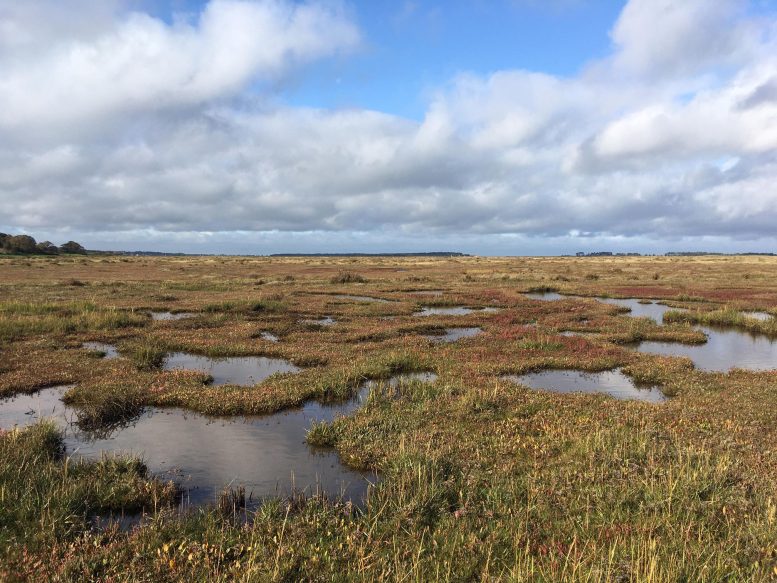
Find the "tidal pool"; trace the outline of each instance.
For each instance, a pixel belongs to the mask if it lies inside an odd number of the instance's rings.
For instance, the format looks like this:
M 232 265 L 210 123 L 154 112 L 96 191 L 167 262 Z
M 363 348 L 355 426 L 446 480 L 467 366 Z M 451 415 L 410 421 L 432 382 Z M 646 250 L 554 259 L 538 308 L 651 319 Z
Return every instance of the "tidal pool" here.
M 708 339 L 705 344 L 687 345 L 677 343 L 646 341 L 639 344 L 636 348 L 641 352 L 671 356 L 682 356 L 690 358 L 698 369 L 708 371 L 727 371 L 733 368 L 753 370 L 768 370 L 777 369 L 777 339 L 734 329 L 722 328 L 700 327 L 699 329 L 705 333 Z
M 499 311 L 498 308 L 487 307 L 485 308 L 471 308 L 460 306 L 456 307 L 423 307 L 420 311 L 413 314 L 415 316 L 453 315 L 467 315 L 473 313 L 493 313 Z
M 308 402 L 301 408 L 262 417 L 230 418 L 211 418 L 179 409 L 150 408 L 133 424 L 113 431 L 107 438 L 92 439 L 72 425 L 76 413 L 63 405 L 60 399 L 66 387 L 58 387 L 0 402 L 0 428 L 9 429 L 15 426 L 26 426 L 42 418 L 52 418 L 65 433 L 66 452 L 72 457 L 96 460 L 106 453 L 129 453 L 141 456 L 152 472 L 161 478 L 174 480 L 184 491 L 183 504 L 201 504 L 216 501 L 218 494 L 227 486 L 244 486 L 254 505 L 263 498 L 302 491 L 308 494 L 324 493 L 334 497 L 340 496 L 359 504 L 364 498 L 369 480 L 375 481 L 375 476 L 343 466 L 334 450 L 310 447 L 304 440 L 313 421 L 331 421 L 336 417 L 354 412 L 370 392 L 371 385 L 363 387 L 355 400 L 335 405 Z
M 377 475 L 345 467 L 334 450 L 309 446 L 304 439 L 313 422 L 332 422 L 336 417 L 353 413 L 364 404 L 372 389 L 382 386 L 396 387 L 409 381 L 434 382 L 438 376 L 430 372 L 400 374 L 385 380 L 364 381 L 353 399 L 337 404 L 324 404 L 311 400 L 299 408 L 259 417 L 212 418 L 180 409 L 150 408 L 132 424 L 113 430 L 110 435 L 97 438 L 79 431 L 73 423 L 76 414 L 60 401 L 68 386 L 45 389 L 33 394 L 0 401 L 0 429 L 27 426 L 43 418 L 50 418 L 64 431 L 67 454 L 75 458 L 96 460 L 106 453 L 126 453 L 140 456 L 154 474 L 161 478 L 174 480 L 184 491 L 183 503 L 196 505 L 215 501 L 225 487 L 245 486 L 250 508 L 262 499 L 277 495 L 283 496 L 298 492 L 344 498 L 358 504 L 363 502 L 369 483 L 377 481 Z
M 426 335 L 426 337 L 434 342 L 443 343 L 449 343 L 457 341 L 464 338 L 468 338 L 476 336 L 482 332 L 482 329 L 478 327 L 463 327 L 461 328 L 449 328 L 445 329 L 444 333 L 439 335 Z
M 153 320 L 161 321 L 165 321 L 178 320 L 192 317 L 196 314 L 184 312 L 175 313 L 167 311 L 163 311 L 161 312 L 151 312 L 151 316 Z
M 662 323 L 664 314 L 668 311 L 675 310 L 679 308 L 674 308 L 654 302 L 646 303 L 639 303 L 644 300 L 632 299 L 634 298 L 627 299 L 607 298 L 596 297 L 592 298 L 603 303 L 629 308 L 630 311 L 627 315 L 631 317 L 647 317 L 652 319 L 658 323 Z
M 275 343 L 279 342 L 279 338 L 273 334 L 265 331 L 260 334 L 260 337 L 265 340 Z
M 103 359 L 115 359 L 120 357 L 119 353 L 116 347 L 110 344 L 97 342 L 87 342 L 82 345 L 82 347 L 87 350 L 101 352 L 104 354 Z
M 182 369 L 203 371 L 213 377 L 213 385 L 231 384 L 249 386 L 257 384 L 276 373 L 289 373 L 300 372 L 299 368 L 285 360 L 262 357 L 239 357 L 213 358 L 180 352 L 167 355 L 163 366 L 164 370 Z
M 655 403 L 663 402 L 667 399 L 657 387 L 636 385 L 633 380 L 619 371 L 607 371 L 596 373 L 566 370 L 551 370 L 523 375 L 510 375 L 502 378 L 533 388 L 562 393 L 580 392 L 585 393 L 604 393 L 622 400 L 637 400 Z
M 653 319 L 659 324 L 663 322 L 663 317 L 666 312 L 677 308 L 673 308 L 651 301 L 648 303 L 640 303 L 646 301 L 632 298 L 625 299 L 597 297 L 591 297 L 572 295 L 562 295 L 555 292 L 549 292 L 547 293 L 528 293 L 523 295 L 532 299 L 547 301 L 555 301 L 564 299 L 589 300 L 593 300 L 613 305 L 629 308 L 630 312 L 627 315 L 631 317 L 647 317 Z
M 529 292 L 522 294 L 526 297 L 537 300 L 546 301 L 555 301 L 563 299 L 578 297 L 576 296 L 568 296 L 562 295 L 556 292 Z

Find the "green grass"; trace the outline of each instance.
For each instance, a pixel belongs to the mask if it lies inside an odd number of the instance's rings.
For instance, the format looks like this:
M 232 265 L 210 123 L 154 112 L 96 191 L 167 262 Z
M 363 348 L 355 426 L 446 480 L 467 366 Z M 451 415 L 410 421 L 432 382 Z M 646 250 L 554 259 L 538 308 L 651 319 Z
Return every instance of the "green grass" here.
M 113 308 L 103 308 L 89 302 L 61 303 L 0 302 L 0 342 L 9 342 L 23 339 L 32 336 L 48 334 L 59 335 L 90 331 L 102 331 L 144 326 L 148 323 L 148 319 L 144 314 Z
M 128 356 L 139 370 L 144 371 L 159 369 L 162 365 L 169 350 L 165 343 L 159 339 L 152 336 L 147 336 L 130 343 L 122 348 L 122 352 Z
M 62 399 L 64 403 L 76 409 L 77 423 L 82 430 L 94 432 L 104 432 L 118 425 L 136 419 L 142 412 L 147 399 L 145 389 L 141 386 L 119 380 L 115 380 L 94 384 L 87 384 L 78 385 L 66 392 Z
M 743 479 L 734 456 L 717 456 L 633 426 L 601 429 L 562 445 L 555 461 L 530 470 L 526 454 L 500 466 L 499 473 L 484 474 L 448 447 L 418 451 L 414 440 L 399 442 L 362 512 L 320 499 L 298 497 L 286 503 L 271 501 L 260 507 L 246 527 L 234 519 L 242 514 L 240 491 L 224 495 L 219 506 L 182 518 L 163 514 L 135 534 L 87 535 L 68 547 L 55 540 L 53 546 L 68 580 L 145 579 L 180 581 L 474 581 L 480 580 L 601 582 L 618 581 L 767 581 L 773 573 L 769 549 L 776 535 L 774 502 Z M 731 518 L 743 514 L 751 518 L 745 523 Z
M 697 582 L 770 581 L 777 577 L 777 474 L 774 373 L 736 370 L 724 374 L 695 370 L 689 360 L 638 353 L 626 344 L 643 340 L 704 342 L 695 324 L 759 327 L 733 308 L 777 305 L 773 259 L 665 260 L 661 258 L 586 259 L 472 258 L 414 263 L 382 259 L 124 259 L 95 268 L 75 262 L 44 267 L 5 264 L 0 323 L 29 328 L 8 333 L 0 351 L 0 392 L 6 396 L 54 384 L 74 384 L 65 397 L 83 428 L 100 431 L 128 421 L 146 406 L 177 407 L 210 415 L 269 415 L 310 401 L 344 401 L 367 382 L 407 372 L 435 371 L 436 382 L 378 383 L 355 414 L 309 427 L 308 444 L 334 448 L 343 464 L 380 475 L 363 507 L 338 500 L 336 494 L 268 499 L 253 512 L 245 489 L 226 490 L 213 504 L 179 515 L 171 490 L 150 479 L 139 460 L 121 458 L 80 465 L 63 458 L 58 434 L 37 429 L 0 437 L 0 580 L 105 581 L 384 581 Z M 607 396 L 533 391 L 499 377 L 550 368 L 596 371 L 618 368 L 636 381 L 658 386 L 672 398 L 659 405 L 617 400 Z M 268 355 L 306 366 L 300 373 L 275 375 L 255 386 L 210 386 L 204 373 L 163 370 L 157 365 L 168 350 L 212 356 Z M 568 294 L 661 299 L 679 307 L 692 300 L 699 309 L 662 324 L 621 315 L 622 309 L 593 301 L 531 302 L 521 295 L 524 288 L 549 291 L 547 283 L 562 285 Z M 389 306 L 339 302 L 319 294 L 339 291 L 330 280 L 346 269 L 369 280 L 357 294 L 398 300 Z M 151 323 L 143 313 L 139 326 L 112 326 L 108 315 L 150 309 L 149 302 L 174 302 L 174 309 L 199 314 L 190 320 Z M 90 515 L 149 507 L 153 516 L 136 532 L 91 531 Z M 422 319 L 409 315 L 419 301 L 425 305 L 499 305 L 499 313 Z M 486 332 L 463 344 L 430 343 L 420 335 L 454 326 L 480 326 Z M 86 340 L 115 343 L 123 358 L 101 360 L 80 349 Z M 442 298 L 412 296 L 405 290 L 421 280 L 427 289 L 447 289 Z M 303 320 L 326 313 L 339 323 L 332 327 L 308 328 Z M 255 337 L 257 330 L 277 332 L 282 341 L 272 345 Z M 556 330 L 600 333 L 595 337 L 559 337 Z M 741 261 L 754 276 L 742 287 Z M 72 280 L 90 282 L 87 286 L 63 285 Z
M 339 284 L 362 283 L 366 283 L 367 279 L 363 276 L 357 273 L 349 271 L 341 271 L 330 279 L 330 284 Z
M 7 580 L 11 578 L 7 569 L 24 556 L 22 551 L 40 551 L 75 540 L 90 530 L 91 520 L 94 516 L 117 512 L 134 513 L 144 508 L 151 509 L 168 504 L 173 500 L 175 491 L 171 484 L 164 484 L 148 477 L 146 468 L 138 459 L 126 457 L 107 457 L 95 462 L 76 461 L 65 458 L 62 437 L 53 424 L 44 422 L 25 429 L 0 433 L 0 566 L 0 579 Z
M 771 336 L 777 336 L 777 318 L 763 321 L 748 316 L 740 310 L 733 307 L 726 307 L 706 312 L 673 310 L 664 313 L 664 322 L 678 322 L 701 325 L 735 327 L 755 333 L 759 333 Z

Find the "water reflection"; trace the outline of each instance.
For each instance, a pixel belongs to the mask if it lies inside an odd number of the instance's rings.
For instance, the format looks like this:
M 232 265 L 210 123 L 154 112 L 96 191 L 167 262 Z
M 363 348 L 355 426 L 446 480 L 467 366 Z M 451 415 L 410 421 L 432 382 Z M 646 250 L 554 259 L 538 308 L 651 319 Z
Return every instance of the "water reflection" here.
M 360 502 L 364 497 L 370 474 L 344 467 L 333 450 L 309 447 L 304 440 L 312 421 L 331 421 L 338 415 L 348 415 L 360 406 L 370 387 L 365 387 L 357 399 L 344 404 L 330 406 L 311 401 L 301 408 L 269 416 L 232 419 L 214 419 L 177 409 L 150 409 L 132 425 L 114 431 L 109 437 L 92 440 L 70 424 L 75 415 L 60 402 L 64 386 L 0 402 L 0 429 L 28 425 L 43 417 L 52 418 L 65 433 L 66 452 L 75 458 L 98 459 L 106 452 L 131 453 L 142 457 L 152 472 L 164 479 L 173 479 L 185 489 L 185 502 L 196 504 L 213 502 L 225 486 L 243 485 L 256 501 L 267 496 L 291 494 L 295 490 L 311 494 L 320 492 Z
M 97 342 L 87 342 L 82 345 L 84 349 L 103 353 L 103 358 L 108 359 L 115 359 L 120 357 L 118 350 L 115 346 L 110 344 Z
M 531 388 L 563 393 L 579 392 L 588 393 L 604 393 L 623 400 L 639 400 L 654 403 L 664 402 L 666 398 L 657 387 L 649 386 L 639 386 L 631 379 L 619 371 L 607 371 L 596 373 L 588 373 L 579 371 L 561 370 L 552 370 L 522 375 L 512 375 L 503 377 Z
M 647 317 L 652 319 L 658 323 L 662 323 L 664 314 L 668 311 L 678 309 L 654 302 L 644 303 L 646 300 L 628 299 L 606 298 L 591 298 L 604 303 L 624 307 L 630 310 L 627 316 L 634 317 Z
M 556 292 L 530 292 L 523 295 L 531 299 L 539 300 L 544 301 L 555 301 L 559 300 L 578 296 L 565 296 L 560 294 Z
M 173 353 L 166 358 L 164 364 L 164 370 L 182 369 L 203 371 L 213 377 L 213 385 L 231 384 L 249 386 L 257 384 L 274 374 L 299 372 L 299 368 L 285 360 L 262 357 L 243 357 L 213 358 L 185 353 Z
M 449 328 L 445 329 L 444 333 L 439 335 L 427 335 L 426 337 L 434 342 L 443 343 L 448 343 L 455 342 L 464 338 L 468 338 L 476 336 L 482 332 L 482 329 L 478 327 L 463 327 L 461 328 Z
M 647 341 L 635 346 L 638 351 L 655 354 L 686 357 L 690 358 L 698 369 L 709 371 L 727 371 L 733 368 L 739 368 L 753 370 L 771 370 L 777 368 L 777 342 L 768 336 L 755 334 L 740 330 L 717 327 L 700 327 L 708 338 L 706 344 L 694 345 L 685 345 L 680 343 Z M 591 299 L 610 304 L 626 307 L 631 310 L 628 316 L 641 317 L 649 317 L 661 324 L 666 311 L 676 309 L 653 302 L 646 304 L 634 299 L 596 298 Z M 545 294 L 524 294 L 535 299 L 554 300 L 565 298 L 587 299 L 579 296 L 562 296 L 556 293 Z M 745 315 L 761 320 L 771 319 L 771 315 L 765 312 L 745 312 Z
M 597 297 L 589 297 L 573 295 L 562 295 L 555 292 L 549 292 L 545 293 L 526 293 L 525 296 L 533 299 L 545 301 L 556 301 L 564 299 L 587 300 L 593 300 L 630 309 L 628 316 L 635 317 L 647 317 L 652 319 L 658 323 L 662 323 L 664 314 L 668 311 L 677 309 L 653 301 L 630 298 L 626 299 Z
M 696 345 L 687 345 L 676 343 L 647 341 L 638 345 L 637 351 L 672 356 L 682 356 L 690 358 L 698 369 L 709 371 L 727 371 L 733 368 L 756 370 L 771 370 L 777 368 L 777 341 L 764 335 L 757 335 L 737 330 L 718 328 L 702 327 L 701 329 L 708 337 L 706 344 Z

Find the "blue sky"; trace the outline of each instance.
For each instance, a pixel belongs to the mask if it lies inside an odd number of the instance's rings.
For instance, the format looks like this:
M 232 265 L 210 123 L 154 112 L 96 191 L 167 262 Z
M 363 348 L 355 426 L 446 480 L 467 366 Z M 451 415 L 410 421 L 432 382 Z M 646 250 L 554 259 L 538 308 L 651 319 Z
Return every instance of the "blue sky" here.
M 565 76 L 574 74 L 589 60 L 606 53 L 610 45 L 608 31 L 624 3 L 610 0 L 563 2 L 558 6 L 549 6 L 542 2 L 452 0 L 448 2 L 419 1 L 407 2 L 398 10 L 396 0 L 359 1 L 353 5 L 365 36 L 365 51 L 355 57 L 336 60 L 296 78 L 284 92 L 284 97 L 294 104 L 317 107 L 364 107 L 417 119 L 423 118 L 429 96 L 462 71 L 485 75 L 499 70 L 523 69 Z
M 777 251 L 777 2 L 773 0 L 418 0 L 410 1 L 304 0 L 0 0 L 0 232 L 24 232 L 57 242 L 75 238 L 94 248 L 234 253 L 451 250 L 489 254 L 553 254 L 605 249 L 647 252 L 688 249 Z
M 624 5 L 623 1 L 605 0 L 405 0 L 359 0 L 347 4 L 363 33 L 363 46 L 355 53 L 310 65 L 280 81 L 278 98 L 292 105 L 328 108 L 367 108 L 416 119 L 423 117 L 430 95 L 463 71 L 486 75 L 498 70 L 523 69 L 563 76 L 576 74 L 588 61 L 606 55 L 611 45 L 608 32 Z M 207 3 L 202 0 L 178 0 L 140 4 L 170 22 L 184 13 L 195 19 Z

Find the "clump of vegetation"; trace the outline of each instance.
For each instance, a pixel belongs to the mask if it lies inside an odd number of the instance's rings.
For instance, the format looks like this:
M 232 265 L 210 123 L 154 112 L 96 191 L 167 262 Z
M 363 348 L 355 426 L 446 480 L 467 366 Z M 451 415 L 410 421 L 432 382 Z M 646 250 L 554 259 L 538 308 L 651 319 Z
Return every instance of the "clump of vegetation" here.
M 360 274 L 348 271 L 341 271 L 330 279 L 330 283 L 335 284 L 365 283 L 367 282 L 367 279 Z
M 760 333 L 771 336 L 777 336 L 777 317 L 765 320 L 760 320 L 750 317 L 745 313 L 733 307 L 728 306 L 724 308 L 705 312 L 685 310 L 672 310 L 664 313 L 664 322 L 671 322 L 702 325 L 734 327 L 747 330 L 754 333 Z
M 148 371 L 157 369 L 161 367 L 168 352 L 167 346 L 163 342 L 157 338 L 152 336 L 147 336 L 139 340 L 128 345 L 123 351 L 133 362 L 138 369 L 142 371 Z
M 544 285 L 535 286 L 529 287 L 526 291 L 526 293 L 538 293 L 542 294 L 547 293 L 558 293 L 559 289 L 555 287 L 551 286 Z
M 144 508 L 151 509 L 172 502 L 175 495 L 174 485 L 150 478 L 146 468 L 137 458 L 121 457 L 107 457 L 95 462 L 69 460 L 65 456 L 62 436 L 53 424 L 44 422 L 22 430 L 0 431 L 0 490 L 2 497 L 0 508 L 0 580 L 17 580 L 50 579 L 39 571 L 51 565 L 33 562 L 29 557 L 37 553 L 42 556 L 58 545 L 67 546 L 91 531 L 93 517 L 109 513 L 134 513 Z M 59 555 L 59 561 L 67 556 Z
M 147 324 L 147 318 L 142 314 L 120 309 L 99 306 L 91 302 L 44 303 L 20 301 L 0 302 L 0 341 L 12 341 L 35 335 L 48 334 L 67 334 L 90 331 L 101 331 L 143 326 Z
M 114 427 L 135 419 L 142 413 L 146 398 L 146 393 L 144 389 L 136 384 L 127 383 L 120 380 L 113 380 L 95 384 L 83 385 L 78 385 L 66 392 L 62 399 L 64 403 L 76 409 L 77 413 L 77 424 L 83 431 L 98 432 L 104 432 Z

